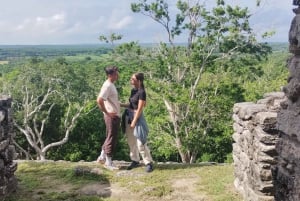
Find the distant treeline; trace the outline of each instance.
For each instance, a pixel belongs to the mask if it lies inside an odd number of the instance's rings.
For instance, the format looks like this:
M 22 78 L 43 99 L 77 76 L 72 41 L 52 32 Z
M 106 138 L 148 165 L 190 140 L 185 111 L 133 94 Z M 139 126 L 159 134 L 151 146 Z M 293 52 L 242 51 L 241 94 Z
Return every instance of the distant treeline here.
M 271 47 L 274 52 L 278 52 L 282 51 L 283 52 L 287 52 L 289 43 L 285 42 L 287 43 L 283 42 L 273 42 L 268 44 L 270 45 L 268 46 L 272 46 Z
M 112 46 L 107 44 L 93 44 L 87 45 L 88 44 L 84 45 L 0 45 L 0 61 L 13 60 L 26 57 L 42 57 L 46 58 L 46 57 L 69 56 L 75 56 L 79 54 L 83 54 L 98 55 L 105 54 L 112 50 Z M 286 52 L 288 48 L 288 43 L 281 42 L 275 43 L 275 42 L 269 44 L 275 52 L 281 51 Z M 150 47 L 156 45 L 148 43 L 149 44 L 141 44 L 142 47 Z M 182 43 L 178 45 L 183 45 Z
M 74 56 L 80 54 L 88 54 L 99 55 L 104 54 L 109 52 L 112 48 L 107 45 L 8 45 L 2 46 L 0 44 L 0 61 L 8 60 L 12 60 L 20 58 L 29 57 L 46 57 L 69 56 Z

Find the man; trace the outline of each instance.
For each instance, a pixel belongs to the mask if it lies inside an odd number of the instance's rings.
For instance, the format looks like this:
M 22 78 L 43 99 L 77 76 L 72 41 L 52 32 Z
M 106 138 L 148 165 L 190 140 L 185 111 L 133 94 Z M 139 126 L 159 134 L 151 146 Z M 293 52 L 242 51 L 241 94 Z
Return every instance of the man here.
M 114 84 L 114 82 L 118 80 L 119 73 L 118 72 L 118 68 L 114 66 L 109 66 L 105 68 L 105 70 L 107 76 L 107 80 L 103 84 L 99 94 L 97 98 L 97 103 L 100 109 L 103 113 L 106 127 L 106 138 L 102 146 L 102 150 L 100 155 L 97 160 L 97 161 L 101 162 L 105 162 L 104 168 L 105 167 L 110 170 L 119 169 L 113 165 L 112 161 L 113 153 L 114 153 L 117 141 L 117 136 L 119 131 L 120 123 L 120 103 L 118 97 L 118 93 Z

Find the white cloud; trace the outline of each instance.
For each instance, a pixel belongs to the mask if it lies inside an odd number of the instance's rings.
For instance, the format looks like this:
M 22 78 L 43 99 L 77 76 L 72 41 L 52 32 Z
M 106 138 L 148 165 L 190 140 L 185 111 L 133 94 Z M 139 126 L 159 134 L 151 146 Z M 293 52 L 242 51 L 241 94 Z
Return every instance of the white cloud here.
M 165 32 L 164 28 L 150 18 L 137 13 L 130 12 L 130 3 L 139 1 L 137 0 L 111 0 L 107 1 L 97 0 L 67 0 L 63 1 L 59 0 L 25 0 L 27 1 L 14 0 L 2 1 L 0 11 L 0 44 L 21 44 L 70 43 L 94 43 L 99 42 L 97 39 L 99 34 L 108 34 L 112 31 L 123 35 L 123 41 L 155 42 L 165 36 Z M 293 6 L 292 1 L 282 0 L 262 0 L 262 7 L 256 9 L 255 4 L 256 0 L 226 0 L 226 2 L 230 2 L 240 6 L 249 6 L 253 12 L 251 22 L 257 33 L 261 33 L 269 29 L 275 29 L 277 33 L 273 40 L 286 41 L 286 36 L 289 29 L 290 23 L 294 15 L 292 11 Z M 168 0 L 171 9 L 175 12 L 175 0 Z M 200 0 L 209 4 L 211 0 Z
M 132 17 L 130 16 L 127 16 L 123 17 L 119 19 L 115 19 L 112 21 L 110 23 L 108 27 L 109 29 L 114 30 L 120 30 L 124 28 L 132 22 Z
M 30 18 L 25 19 L 23 22 L 16 26 L 15 30 L 19 32 L 26 33 L 33 33 L 37 34 L 37 33 L 41 34 L 46 33 L 51 33 L 51 34 L 56 32 L 64 26 L 65 22 L 65 14 L 63 13 L 56 13 L 58 14 L 54 14 L 48 17 L 44 17 L 38 16 L 32 19 Z

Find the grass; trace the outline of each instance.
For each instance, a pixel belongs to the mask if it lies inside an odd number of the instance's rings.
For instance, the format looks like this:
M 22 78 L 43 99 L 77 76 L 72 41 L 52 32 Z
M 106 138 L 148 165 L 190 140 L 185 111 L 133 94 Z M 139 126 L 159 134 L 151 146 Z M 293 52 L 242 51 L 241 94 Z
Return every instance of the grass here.
M 236 192 L 233 186 L 233 167 L 231 164 L 217 165 L 205 165 L 201 164 L 193 165 L 155 164 L 155 170 L 151 173 L 145 173 L 143 168 L 137 168 L 131 171 L 121 170 L 113 172 L 105 169 L 100 165 L 94 162 L 78 163 L 59 161 L 61 162 L 45 162 L 27 161 L 18 163 L 18 168 L 15 174 L 18 179 L 18 187 L 16 192 L 3 200 L 8 201 L 34 201 L 39 200 L 52 201 L 56 200 L 77 201 L 118 201 L 141 200 L 179 200 L 228 201 L 240 201 L 243 199 Z M 101 194 L 99 190 L 110 190 L 105 194 Z

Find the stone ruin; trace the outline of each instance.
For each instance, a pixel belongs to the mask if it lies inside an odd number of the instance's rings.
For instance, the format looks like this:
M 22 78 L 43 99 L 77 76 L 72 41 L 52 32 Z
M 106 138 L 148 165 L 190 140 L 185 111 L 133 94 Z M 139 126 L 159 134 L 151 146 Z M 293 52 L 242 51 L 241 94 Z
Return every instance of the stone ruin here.
M 275 193 L 274 197 L 276 201 L 300 201 L 300 7 L 293 10 L 296 15 L 292 21 L 289 34 L 289 42 L 290 44 L 289 49 L 293 56 L 288 61 L 289 76 L 287 85 L 283 89 L 287 99 L 286 101 L 282 103 L 280 112 L 278 114 L 278 128 L 280 137 L 276 146 L 276 149 L 278 153 L 277 163 L 273 169 L 273 174 Z M 294 5 L 300 6 L 300 0 L 294 0 Z
M 274 201 L 274 188 L 272 180 L 272 167 L 276 162 L 275 158 L 277 154 L 275 147 L 278 137 L 278 132 L 276 128 L 277 120 L 277 114 L 280 109 L 280 104 L 286 100 L 284 93 L 280 92 L 272 92 L 274 93 L 265 94 L 264 98 L 254 103 L 252 102 L 236 103 L 233 109 L 233 118 L 234 122 L 233 127 L 234 131 L 233 138 L 234 142 L 233 147 L 234 173 L 235 177 L 234 185 L 243 197 L 245 201 Z
M 17 180 L 14 173 L 17 169 L 17 163 L 13 161 L 16 157 L 15 147 L 13 143 L 14 134 L 13 129 L 12 108 L 11 110 L 12 99 L 8 97 L 2 96 L 0 98 L 0 199 L 2 200 L 11 193 L 16 190 L 17 186 Z
M 289 71 L 288 84 L 283 89 L 284 94 L 280 92 L 267 94 L 264 99 L 260 100 L 256 103 L 238 103 L 234 105 L 234 112 L 233 117 L 234 121 L 233 148 L 233 152 L 235 181 L 234 182 L 236 189 L 242 194 L 245 201 L 300 201 L 300 0 L 294 0 L 293 4 L 299 7 L 292 10 L 296 15 L 292 21 L 289 33 L 289 50 L 293 55 L 288 60 L 287 64 Z

